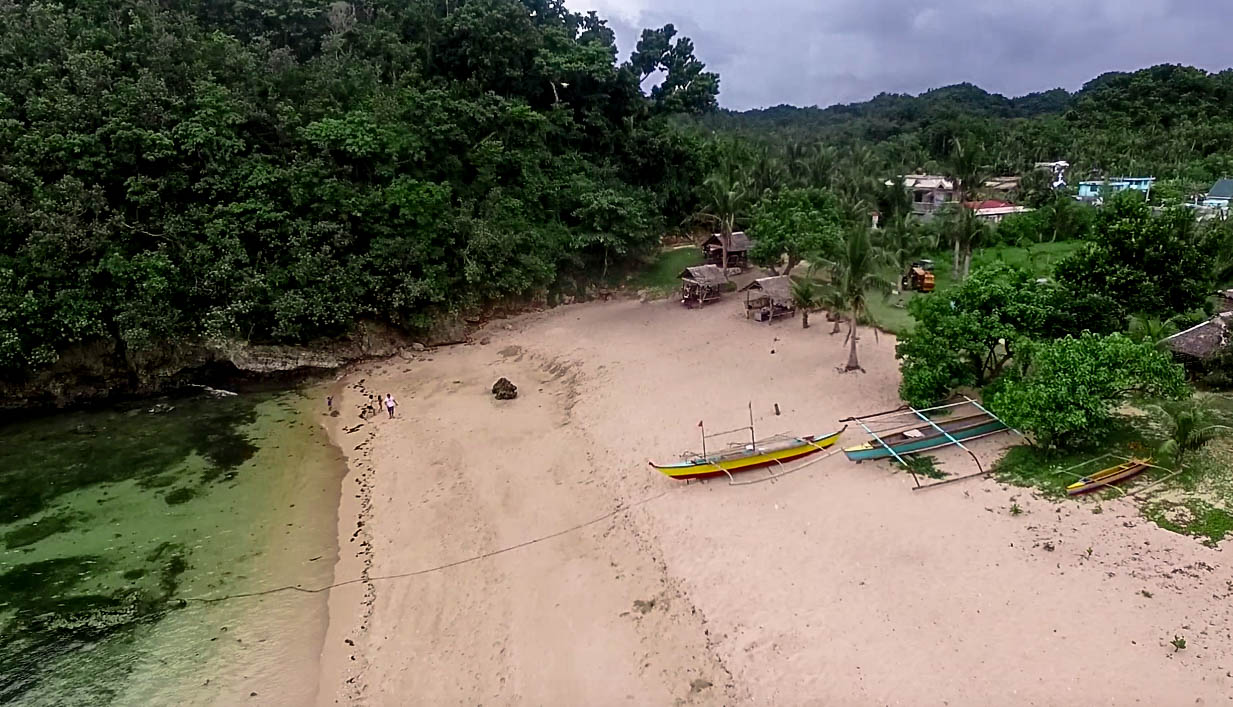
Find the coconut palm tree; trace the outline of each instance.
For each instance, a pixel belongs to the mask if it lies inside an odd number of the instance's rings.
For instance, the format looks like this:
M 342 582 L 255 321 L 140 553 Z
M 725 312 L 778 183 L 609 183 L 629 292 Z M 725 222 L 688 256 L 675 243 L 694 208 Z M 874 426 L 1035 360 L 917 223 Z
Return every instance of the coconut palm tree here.
M 827 283 L 820 288 L 817 300 L 817 306 L 828 311 L 833 322 L 833 326 L 829 334 L 834 335 L 841 332 L 841 325 L 845 319 L 844 314 L 846 307 L 843 292 L 831 283 Z
M 748 187 L 736 169 L 719 169 L 707 177 L 702 184 L 701 194 L 703 210 L 694 216 L 717 227 L 726 244 L 734 231 L 737 219 L 744 215 L 751 201 Z M 723 251 L 722 266 L 726 277 L 728 266 L 728 252 L 726 246 Z
M 938 245 L 936 238 L 931 237 L 933 232 L 923 228 L 916 222 L 906 219 L 898 219 L 886 223 L 877 231 L 876 245 L 880 248 L 888 262 L 898 274 L 903 274 L 909 262 L 923 254 L 932 252 Z
M 843 371 L 863 371 L 859 363 L 857 348 L 858 337 L 857 324 L 877 325 L 867 307 L 869 292 L 889 292 L 893 286 L 881 276 L 883 265 L 883 255 L 874 244 L 869 227 L 864 223 L 848 228 L 835 257 L 825 262 L 830 275 L 831 298 L 841 304 L 841 310 L 848 319 L 849 327 L 848 331 L 849 355 Z
M 1182 401 L 1160 405 L 1152 405 L 1148 408 L 1160 417 L 1170 437 L 1158 448 L 1157 456 L 1164 459 L 1171 459 L 1176 468 L 1180 468 L 1184 457 L 1187 453 L 1198 450 L 1217 437 L 1230 431 L 1233 427 L 1216 423 L 1215 412 L 1211 396 L 1196 394 L 1190 398 Z
M 1137 315 L 1131 317 L 1128 329 L 1128 337 L 1137 342 L 1148 341 L 1158 348 L 1163 348 L 1165 339 L 1177 332 L 1177 326 L 1170 321 L 1163 321 L 1158 317 L 1151 317 L 1144 315 Z
M 961 281 L 970 273 L 973 251 L 989 238 L 992 229 L 990 224 L 977 216 L 974 211 L 961 205 L 947 206 L 943 214 L 954 248 L 953 276 Z
M 945 173 L 952 179 L 954 189 L 961 203 L 959 207 L 959 216 L 970 210 L 962 206 L 962 202 L 974 201 L 982 184 L 988 176 L 984 165 L 985 151 L 979 143 L 961 141 L 956 135 L 950 139 L 949 151 L 945 163 Z M 953 273 L 962 279 L 970 265 L 972 249 L 975 247 L 977 238 L 984 233 L 984 224 L 974 223 L 975 219 L 970 220 L 959 218 L 952 232 L 954 251 Z
M 743 181 L 748 185 L 753 201 L 760 199 L 768 193 L 776 191 L 783 187 L 789 178 L 788 170 L 783 161 L 766 147 L 761 147 L 754 150 L 750 156 L 747 163 L 742 169 Z
M 809 328 L 809 313 L 818 307 L 819 301 L 818 291 L 812 279 L 806 278 L 799 278 L 792 281 L 792 295 L 795 306 L 802 314 L 802 328 Z

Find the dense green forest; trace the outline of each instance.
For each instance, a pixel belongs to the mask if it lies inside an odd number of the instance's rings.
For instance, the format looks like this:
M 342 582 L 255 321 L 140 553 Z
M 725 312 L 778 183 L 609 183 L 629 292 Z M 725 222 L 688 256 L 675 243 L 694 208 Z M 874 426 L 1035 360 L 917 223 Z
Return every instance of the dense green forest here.
M 1068 160 L 1073 166 L 1071 180 L 1133 174 L 1180 180 L 1190 188 L 1205 190 L 1212 182 L 1233 172 L 1233 69 L 1215 73 L 1178 65 L 1162 65 L 1131 73 L 1108 73 L 1094 79 L 1073 94 L 1061 89 L 1014 98 L 989 93 L 968 83 L 940 88 L 915 96 L 883 94 L 867 102 L 819 109 L 784 106 L 741 112 L 719 111 L 703 120 L 708 127 L 758 140 L 799 146 L 820 143 L 844 149 L 865 148 L 873 153 L 866 158 L 894 172 L 935 171 L 944 165 L 952 137 L 962 135 L 980 145 L 988 171 L 1014 175 L 1041 161 Z
M 1009 100 L 966 84 L 825 109 L 781 107 L 740 113 L 718 110 L 719 82 L 671 25 L 647 31 L 623 57 L 602 17 L 568 11 L 561 0 L 455 0 L 371 1 L 267 0 L 258 3 L 110 0 L 51 3 L 0 1 L 0 380 L 19 380 L 48 367 L 74 345 L 103 341 L 129 367 L 170 341 L 239 341 L 294 344 L 344 334 L 365 318 L 422 331 L 444 315 L 571 290 L 649 259 L 669 232 L 747 228 L 762 239 L 753 259 L 763 265 L 856 258 L 832 270 L 850 285 L 845 301 L 863 312 L 864 281 L 921 253 L 954 248 L 954 273 L 965 275 L 981 245 L 1088 239 L 1097 219 L 1028 169 L 1037 160 L 1069 159 L 1072 181 L 1091 175 L 1150 172 L 1161 179 L 1153 200 L 1178 200 L 1233 172 L 1233 75 L 1167 65 L 1098 77 L 1073 95 L 1061 89 Z M 1039 210 L 991 229 L 957 212 L 923 226 L 910 219 L 911 197 L 889 177 L 922 170 L 950 175 L 968 198 L 989 175 L 1024 173 L 1021 201 Z M 853 241 L 877 249 L 877 265 L 847 248 Z M 877 233 L 856 234 L 873 210 L 883 217 Z M 836 308 L 843 297 L 821 293 Z
M 295 342 L 343 333 L 362 317 L 415 329 L 444 312 L 535 292 L 656 247 L 661 234 L 689 215 L 706 160 L 704 141 L 669 118 L 713 109 L 719 85 L 672 26 L 646 32 L 627 60 L 618 62 L 614 34 L 597 15 L 571 13 L 560 0 L 231 1 L 71 0 L 63 3 L 2 0 L 0 12 L 0 376 L 15 377 L 51 364 L 67 346 L 93 340 L 109 340 L 124 359 L 173 339 L 208 338 Z

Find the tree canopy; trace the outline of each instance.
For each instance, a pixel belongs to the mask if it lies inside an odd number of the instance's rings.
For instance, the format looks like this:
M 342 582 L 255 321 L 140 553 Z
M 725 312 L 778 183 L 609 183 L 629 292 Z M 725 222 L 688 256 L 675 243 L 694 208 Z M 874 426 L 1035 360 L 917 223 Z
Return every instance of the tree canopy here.
M 805 257 L 830 257 L 840 244 L 842 219 L 837 200 L 832 194 L 820 189 L 788 189 L 760 202 L 753 212 L 750 236 L 756 241 L 750 256 L 755 263 L 774 268 L 784 265 L 783 274 L 788 274 Z
M 1109 430 L 1115 409 L 1131 392 L 1167 398 L 1180 398 L 1189 393 L 1183 368 L 1149 342 L 1137 343 L 1120 334 L 1105 336 L 1086 333 L 1078 336 L 1028 344 L 1014 373 L 996 384 L 986 402 L 1009 425 L 1031 435 L 1036 443 L 1047 448 L 1073 447 L 1098 439 Z
M 1039 284 L 1027 272 L 1004 265 L 991 265 L 977 270 L 959 286 L 933 296 L 914 298 L 908 306 L 918 325 L 897 343 L 896 354 L 901 360 L 901 396 L 910 403 L 925 407 L 941 400 L 957 387 L 965 385 L 982 385 L 997 376 L 1012 356 L 1020 340 L 1036 336 L 1044 329 L 1051 314 L 1051 302 L 1044 285 Z
M 1215 283 L 1203 233 L 1195 227 L 1194 216 L 1178 208 L 1156 216 L 1138 195 L 1126 193 L 1099 211 L 1089 245 L 1057 265 L 1056 277 L 1075 291 L 1100 295 L 1115 303 L 1122 315 L 1140 313 L 1168 317 L 1176 313 L 1202 308 Z
M 465 0 L 403 3 L 285 0 L 251 4 L 89 0 L 70 4 L 0 3 L 0 348 L 0 376 L 19 376 L 53 362 L 67 346 L 102 339 L 128 360 L 164 341 L 207 337 L 294 343 L 345 332 L 361 317 L 424 328 L 442 313 L 507 297 L 527 296 L 656 246 L 660 234 L 693 213 L 707 158 L 701 139 L 675 125 L 672 114 L 712 109 L 719 82 L 693 55 L 693 44 L 669 26 L 648 32 L 628 62 L 617 64 L 614 33 L 597 15 L 570 12 L 560 0 Z M 663 79 L 648 95 L 638 85 L 650 71 Z

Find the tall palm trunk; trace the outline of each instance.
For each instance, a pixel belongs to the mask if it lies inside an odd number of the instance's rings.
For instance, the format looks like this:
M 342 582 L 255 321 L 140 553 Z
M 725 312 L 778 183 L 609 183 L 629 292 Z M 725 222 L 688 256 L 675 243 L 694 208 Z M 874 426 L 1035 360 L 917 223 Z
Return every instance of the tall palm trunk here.
M 808 308 L 802 308 L 802 328 L 805 329 L 809 328 L 809 312 Z
M 857 352 L 857 337 L 855 317 L 850 320 L 849 327 L 849 337 L 850 345 L 848 361 L 845 367 L 845 372 L 863 370 L 859 364 Z

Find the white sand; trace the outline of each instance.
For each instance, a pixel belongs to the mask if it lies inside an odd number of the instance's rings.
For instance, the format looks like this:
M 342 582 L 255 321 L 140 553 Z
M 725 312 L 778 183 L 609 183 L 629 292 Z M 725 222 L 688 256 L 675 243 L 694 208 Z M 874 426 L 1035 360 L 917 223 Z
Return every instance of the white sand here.
M 898 406 L 894 339 L 867 334 L 860 343 L 865 374 L 839 374 L 847 353 L 820 315 L 808 331 L 795 319 L 768 326 L 745 320 L 736 297 L 698 312 L 668 302 L 576 305 L 492 325 L 481 336 L 491 340 L 355 369 L 339 385 L 343 411 L 331 432 L 352 466 L 339 519 L 343 552 L 337 579 L 420 572 L 598 521 L 508 552 L 446 568 L 333 590 L 319 697 L 321 704 L 469 704 L 1184 705 L 1233 703 L 1233 574 L 1220 552 L 1142 521 L 1129 502 L 1055 504 L 981 478 L 921 492 L 886 464 L 852 464 L 838 454 L 775 482 L 742 487 L 668 480 L 645 464 L 698 448 L 697 421 L 716 431 L 743 425 L 752 400 L 759 434 L 832 432 L 839 418 Z M 396 420 L 377 417 L 349 435 L 364 395 L 389 392 L 401 402 Z M 972 443 L 988 465 L 1013 438 L 1004 434 Z M 517 400 L 495 402 L 487 389 L 502 375 L 520 386 Z M 953 473 L 971 472 L 974 462 L 958 449 L 938 455 Z M 1175 634 L 1187 638 L 1184 652 L 1167 645 Z M 850 428 L 840 446 L 862 440 Z M 1016 501 L 1026 513 L 1013 517 L 1007 509 Z

